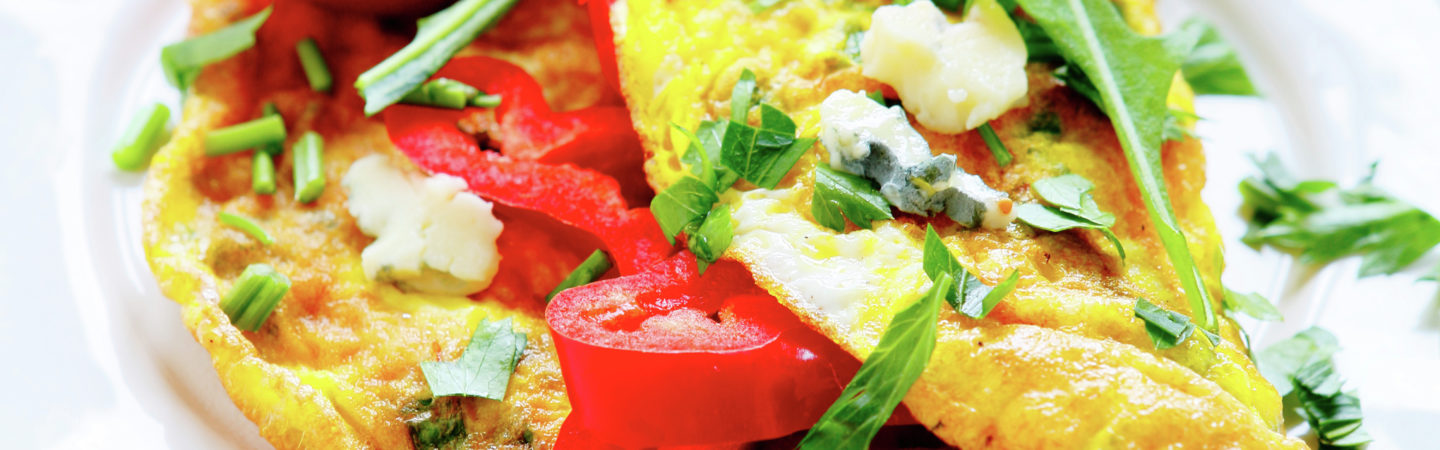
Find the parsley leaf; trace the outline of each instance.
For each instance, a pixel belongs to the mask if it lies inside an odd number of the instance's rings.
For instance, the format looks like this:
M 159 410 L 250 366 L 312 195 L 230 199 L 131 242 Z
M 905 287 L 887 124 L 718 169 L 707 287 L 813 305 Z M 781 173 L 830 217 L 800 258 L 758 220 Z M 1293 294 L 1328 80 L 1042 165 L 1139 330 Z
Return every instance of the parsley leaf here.
M 213 32 L 198 36 L 164 47 L 161 52 L 161 61 L 162 69 L 168 81 L 182 92 L 186 92 L 198 76 L 201 69 L 206 65 L 227 59 L 253 46 L 255 42 L 255 32 L 266 22 L 272 11 L 272 7 L 267 7 L 260 12 Z
M 513 332 L 510 317 L 499 321 L 482 320 L 477 326 L 465 351 L 458 360 L 446 362 L 420 362 L 422 372 L 435 397 L 454 396 L 483 397 L 498 401 L 504 398 L 509 380 L 526 347 L 526 334 Z
M 1255 360 L 1262 373 L 1285 398 L 1287 405 L 1298 403 L 1300 413 L 1318 435 L 1322 448 L 1356 448 L 1372 440 L 1362 428 L 1362 415 L 1358 398 L 1341 390 L 1344 382 L 1335 371 L 1332 356 L 1339 348 L 1335 336 L 1322 329 L 1313 326 L 1286 340 L 1275 343 L 1258 354 Z
M 655 196 L 651 204 L 651 210 L 666 237 L 673 245 L 675 236 L 693 223 L 702 221 L 714 203 L 718 201 L 718 195 L 708 184 L 694 177 L 686 176 Z
M 1199 18 L 1195 18 L 1186 21 L 1181 28 L 1197 30 L 1200 36 L 1198 43 L 1183 63 L 1181 72 L 1197 95 L 1224 95 L 1255 96 L 1257 93 L 1234 48 L 1224 41 L 1213 25 Z
M 597 249 L 563 279 L 546 297 L 546 302 L 552 300 L 554 296 L 565 290 L 590 283 L 608 271 L 612 266 L 609 256 L 602 250 Z
M 794 122 L 780 110 L 768 104 L 761 104 L 761 122 L 757 128 L 734 120 L 726 127 L 721 150 L 721 163 L 727 167 L 738 172 L 741 177 L 762 188 L 772 189 L 779 183 L 794 165 L 815 142 L 815 138 L 795 138 L 796 128 Z
M 952 277 L 942 273 L 926 294 L 896 314 L 886 328 L 875 348 L 837 400 L 824 414 L 798 445 L 799 449 L 864 449 L 888 419 L 927 365 L 936 345 L 939 308 L 943 297 L 954 290 Z
M 1079 175 L 1068 174 L 1036 181 L 1031 187 L 1039 197 L 1051 205 L 1027 204 L 1019 205 L 1016 210 L 1017 218 L 1033 227 L 1053 232 L 1059 232 L 1075 228 L 1100 230 L 1113 244 L 1122 260 L 1127 257 L 1125 251 L 1117 236 L 1109 229 L 1115 224 L 1115 217 L 1111 214 L 1100 210 L 1091 192 L 1094 187 L 1092 183 Z
M 824 226 L 837 231 L 844 231 L 846 217 L 862 229 L 870 229 L 872 220 L 886 220 L 893 219 L 889 204 L 870 180 L 862 177 L 834 170 L 821 162 L 815 168 L 814 175 L 815 179 L 811 211 L 817 222 Z
M 731 209 L 729 205 L 721 204 L 707 214 L 698 229 L 687 233 L 689 237 L 687 243 L 688 248 L 696 255 L 699 265 L 699 270 L 702 274 L 710 263 L 715 262 L 729 246 L 732 240 L 734 231 L 734 224 L 731 218 Z
M 1225 310 L 1233 312 L 1241 312 L 1259 320 L 1274 321 L 1283 321 L 1283 316 L 1273 304 L 1261 295 L 1254 293 L 1243 293 L 1231 290 L 1226 286 L 1224 299 L 1222 304 Z
M 1189 337 L 1196 329 L 1195 324 L 1191 323 L 1190 318 L 1182 314 L 1166 310 L 1140 297 L 1134 308 L 1134 315 L 1144 321 L 1146 330 L 1157 349 L 1162 350 L 1174 347 Z M 1217 338 L 1211 342 L 1218 342 Z
M 1101 107 L 1110 117 L 1155 229 L 1162 241 L 1201 326 L 1213 330 L 1218 326 L 1212 303 L 1171 207 L 1164 180 L 1159 149 L 1162 142 L 1167 95 L 1174 75 L 1198 38 L 1197 30 L 1185 29 L 1164 39 L 1142 37 L 1131 30 L 1111 3 L 1105 0 L 1018 0 L 1017 2 L 1049 35 L 1069 64 L 1079 69 L 1095 86 Z
M 1440 221 L 1424 211 L 1397 199 L 1369 184 L 1368 180 L 1353 188 L 1341 189 L 1333 182 L 1318 180 L 1297 181 L 1273 154 L 1256 161 L 1262 175 L 1248 177 L 1239 185 L 1244 202 L 1242 213 L 1250 224 L 1242 240 L 1253 247 L 1268 245 L 1287 251 L 1298 252 L 1301 262 L 1323 264 L 1348 255 L 1361 255 L 1360 277 L 1399 272 L 1440 242 Z
M 1315 360 L 1330 360 L 1331 356 L 1340 349 L 1338 342 L 1334 335 L 1322 328 L 1310 327 L 1285 340 L 1274 343 L 1257 354 L 1255 360 L 1262 375 L 1275 386 L 1281 396 L 1285 396 L 1292 391 L 1291 379 L 1300 368 Z
M 931 225 L 927 226 L 922 265 L 924 271 L 931 280 L 937 282 L 943 276 L 947 276 L 954 281 L 954 289 L 945 293 L 947 302 L 958 312 L 974 319 L 982 319 L 1009 294 L 1013 292 L 1018 283 L 1019 275 L 1018 270 L 994 287 L 985 284 L 962 266 L 945 245 Z
M 454 55 L 501 19 L 518 0 L 462 0 L 419 21 L 415 38 L 403 48 L 380 63 L 360 75 L 354 85 L 366 102 L 364 111 L 367 116 L 373 115 L 401 99 L 418 87 L 451 59 Z
M 732 89 L 731 106 L 731 121 L 743 124 L 747 122 L 747 118 L 748 112 L 752 103 L 753 94 L 757 87 L 756 76 L 749 68 L 743 70 L 741 75 Z

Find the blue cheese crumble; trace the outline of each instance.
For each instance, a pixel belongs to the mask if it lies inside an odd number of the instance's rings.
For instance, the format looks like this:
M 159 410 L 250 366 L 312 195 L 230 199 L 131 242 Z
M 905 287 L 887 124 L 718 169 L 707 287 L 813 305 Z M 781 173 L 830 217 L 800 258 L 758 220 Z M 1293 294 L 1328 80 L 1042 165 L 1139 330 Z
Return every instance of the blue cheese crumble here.
M 1007 194 L 988 187 L 981 178 L 958 168 L 954 154 L 933 155 L 927 142 L 910 124 L 903 110 L 899 106 L 886 107 L 857 92 L 840 89 L 827 97 L 820 106 L 822 143 L 829 153 L 831 167 L 868 178 L 880 184 L 881 194 L 894 206 L 904 212 L 928 216 L 943 213 L 958 223 L 967 227 L 1006 228 L 1014 218 L 1012 203 Z

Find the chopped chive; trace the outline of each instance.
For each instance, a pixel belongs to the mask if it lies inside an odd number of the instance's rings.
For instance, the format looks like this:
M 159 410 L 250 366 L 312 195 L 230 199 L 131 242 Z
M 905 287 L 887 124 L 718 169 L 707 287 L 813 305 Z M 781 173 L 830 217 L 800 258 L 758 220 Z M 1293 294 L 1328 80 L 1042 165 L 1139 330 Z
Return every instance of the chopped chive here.
M 226 59 L 253 46 L 255 41 L 255 32 L 263 25 L 273 9 L 268 7 L 257 13 L 216 31 L 163 47 L 161 53 L 162 69 L 168 81 L 184 93 L 198 76 L 200 69 L 209 64 Z
M 473 97 L 470 101 L 470 106 L 489 108 L 493 108 L 498 107 L 501 103 L 502 99 L 500 95 L 483 94 Z
M 547 303 L 559 293 L 565 290 L 590 283 L 602 275 L 612 267 L 609 257 L 604 251 L 597 249 L 559 283 L 546 297 Z
M 277 141 L 259 146 L 258 149 L 262 152 L 266 153 L 271 157 L 278 156 L 283 153 L 283 141 Z M 262 107 L 262 117 L 275 116 L 280 117 L 283 122 L 283 116 L 280 116 L 278 109 L 273 102 L 266 102 Z M 273 169 L 272 171 L 272 179 L 273 177 Z M 273 193 L 273 188 L 270 192 Z
M 168 107 L 161 103 L 154 103 L 132 118 L 130 123 L 112 153 L 112 159 L 118 168 L 129 171 L 139 170 L 146 165 L 160 144 L 160 138 L 163 133 L 170 114 Z
M 1007 166 L 1011 163 L 1013 158 L 1011 154 L 1000 139 L 988 121 L 979 127 L 979 131 L 987 146 L 999 165 L 1003 167 Z
M 265 144 L 283 141 L 286 137 L 286 131 L 283 120 L 278 116 L 267 116 L 255 120 L 212 131 L 206 134 L 204 141 L 206 156 L 219 156 L 261 146 Z
M 399 51 L 356 78 L 355 87 L 366 101 L 364 111 L 367 116 L 372 116 L 400 99 L 420 85 L 460 50 L 496 23 L 507 13 L 518 0 L 461 0 L 419 22 L 415 39 Z
M 319 92 L 330 92 L 333 80 L 327 65 L 314 39 L 308 37 L 296 43 L 295 49 L 312 90 Z
M 224 224 L 234 227 L 249 235 L 264 244 L 269 245 L 275 243 L 271 235 L 249 218 L 244 216 L 224 212 L 220 212 L 218 216 L 219 220 Z
M 252 189 L 255 193 L 263 195 L 269 195 L 274 194 L 276 187 L 275 172 L 273 160 L 269 153 L 262 151 L 257 151 L 253 153 L 252 162 Z
M 267 264 L 257 263 L 248 266 L 225 297 L 220 302 L 220 307 L 238 329 L 254 332 L 259 329 L 291 287 L 291 281 Z
M 302 203 L 309 203 L 315 201 L 324 190 L 326 180 L 323 164 L 323 150 L 324 142 L 320 135 L 312 131 L 307 131 L 299 139 L 292 148 L 294 165 L 293 169 L 295 190 L 294 199 Z

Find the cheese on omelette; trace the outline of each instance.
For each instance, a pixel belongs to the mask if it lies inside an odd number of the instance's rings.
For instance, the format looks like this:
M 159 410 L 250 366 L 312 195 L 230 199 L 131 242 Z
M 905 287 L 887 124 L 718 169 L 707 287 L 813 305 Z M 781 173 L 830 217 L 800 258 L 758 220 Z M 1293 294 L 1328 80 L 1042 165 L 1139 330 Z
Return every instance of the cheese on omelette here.
M 1224 319 L 1217 348 L 1193 338 L 1172 349 L 1156 350 L 1132 308 L 1140 296 L 1174 311 L 1190 311 L 1181 285 L 1155 232 L 1108 119 L 1084 99 L 1056 82 L 1045 65 L 1029 65 L 1027 98 L 991 123 L 1016 157 L 1011 166 L 999 168 L 978 133 L 944 134 L 914 124 L 934 151 L 956 155 L 958 165 L 1018 201 L 1036 201 L 1028 186 L 1037 180 L 1073 172 L 1095 182 L 1098 206 L 1117 215 L 1116 232 L 1129 255 L 1123 262 L 1097 230 L 1046 233 L 1015 224 L 1003 229 L 964 229 L 947 220 L 909 216 L 878 223 L 872 230 L 833 231 L 819 226 L 809 213 L 813 168 L 828 153 L 817 144 L 774 191 L 742 184 L 721 199 L 735 208 L 736 236 L 725 256 L 743 262 L 782 303 L 862 360 L 872 351 L 893 314 L 927 290 L 921 247 L 926 221 L 935 225 L 953 254 L 988 285 L 1018 270 L 1020 287 L 981 321 L 947 310 L 942 313 L 938 344 L 928 366 L 904 401 L 916 418 L 947 443 L 964 448 L 1155 448 L 1181 445 L 1219 448 L 1304 447 L 1279 431 L 1283 417 L 1278 393 L 1257 373 L 1234 323 Z M 882 90 L 845 52 L 849 35 L 867 29 L 877 2 L 791 0 L 757 13 L 738 0 L 619 0 L 612 11 L 622 88 L 649 158 L 645 170 L 657 192 L 687 173 L 677 151 L 689 143 L 670 123 L 693 129 L 700 120 L 727 117 L 731 88 L 746 68 L 756 73 L 760 99 L 791 114 L 803 137 L 819 133 L 819 103 L 834 90 Z M 1163 150 L 1164 174 L 1175 211 L 1214 299 L 1221 299 L 1222 248 L 1209 210 L 1201 201 L 1204 159 L 1198 140 L 1166 143 Z M 1159 32 L 1150 0 L 1118 0 L 1117 5 L 1132 27 L 1147 35 Z M 1171 107 L 1190 109 L 1189 90 L 1179 81 L 1170 96 Z
M 371 241 L 348 212 L 341 180 L 352 162 L 368 155 L 381 154 L 397 166 L 419 171 L 393 148 L 380 121 L 362 117 L 360 97 L 344 82 L 337 82 L 335 95 L 311 92 L 293 51 L 294 42 L 309 35 L 318 41 L 337 80 L 351 80 L 410 41 L 402 29 L 386 29 L 374 18 L 322 11 L 304 2 L 279 2 L 253 49 L 205 69 L 184 104 L 184 116 L 171 141 L 154 158 L 145 185 L 143 241 L 149 263 L 164 293 L 181 305 L 185 324 L 210 354 L 219 377 L 237 407 L 258 426 L 260 434 L 279 448 L 409 448 L 412 442 L 405 420 L 424 416 L 429 392 L 418 363 L 458 358 L 479 321 L 511 318 L 515 329 L 529 339 L 503 401 L 467 397 L 459 401 L 471 447 L 550 448 L 570 407 L 543 314 L 543 298 L 596 244 L 556 238 L 559 227 L 533 214 L 496 206 L 495 215 L 506 225 L 497 242 L 502 259 L 490 287 L 470 298 L 402 292 L 390 283 L 370 281 L 363 271 L 361 253 Z M 586 12 L 570 0 L 526 0 L 503 21 L 461 54 L 490 54 L 516 63 L 535 76 L 558 111 L 588 106 L 603 99 Z M 324 136 L 326 189 L 315 204 L 293 202 L 290 151 L 276 160 L 279 191 L 271 197 L 251 193 L 249 152 L 206 158 L 202 140 L 207 131 L 255 118 L 264 102 L 276 102 L 293 139 L 309 129 Z M 265 262 L 288 276 L 294 285 L 259 332 L 242 332 L 232 325 L 217 303 L 248 264 Z M 264 7 L 259 1 L 193 0 L 193 34 L 215 30 Z M 276 238 L 268 247 L 216 220 L 221 211 L 249 216 Z

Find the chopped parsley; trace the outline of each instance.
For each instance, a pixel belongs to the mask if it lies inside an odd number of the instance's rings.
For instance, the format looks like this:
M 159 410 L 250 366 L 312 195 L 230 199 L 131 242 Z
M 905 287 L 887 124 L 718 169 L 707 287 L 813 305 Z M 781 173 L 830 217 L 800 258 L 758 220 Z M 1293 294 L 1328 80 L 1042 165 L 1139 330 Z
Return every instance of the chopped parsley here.
M 432 398 L 419 401 L 417 406 L 406 408 L 412 411 L 403 420 L 409 431 L 413 446 L 418 450 L 463 448 L 467 438 L 467 432 L 464 420 L 463 408 L 455 398 Z
M 364 112 L 369 117 L 400 100 L 423 83 L 463 48 L 496 23 L 507 13 L 518 0 L 461 0 L 444 9 L 419 20 L 415 38 L 406 46 L 380 63 L 360 75 L 354 85 L 365 100 Z
M 1358 448 L 1372 440 L 1362 427 L 1363 422 L 1359 399 L 1352 393 L 1342 391 L 1343 381 L 1335 371 L 1333 356 L 1340 348 L 1334 335 L 1319 327 L 1311 327 L 1292 337 L 1269 346 L 1257 355 L 1256 362 L 1265 378 L 1273 384 L 1288 406 L 1294 406 L 1310 425 L 1323 448 Z
M 1058 232 L 1076 228 L 1099 230 L 1111 241 L 1122 260 L 1126 257 L 1125 251 L 1117 236 L 1110 229 L 1115 223 L 1115 215 L 1100 210 L 1091 192 L 1095 186 L 1089 181 L 1079 175 L 1069 174 L 1036 181 L 1031 187 L 1037 195 L 1050 205 L 1030 204 L 1019 205 L 1016 209 L 1018 219 L 1033 227 L 1053 232 Z
M 511 319 L 507 318 L 499 321 L 482 320 L 476 327 L 467 347 L 460 358 L 453 361 L 420 362 L 421 369 L 434 397 L 455 396 L 482 397 L 494 400 L 503 400 L 511 377 L 526 347 L 526 334 L 514 332 Z
M 770 105 L 761 103 L 760 108 L 760 122 L 758 126 L 753 126 L 734 120 L 726 127 L 721 149 L 721 163 L 738 173 L 744 179 L 762 188 L 774 189 L 794 165 L 815 142 L 816 138 L 796 138 L 796 125 L 785 113 Z
M 1254 293 L 1243 293 L 1231 290 L 1226 286 L 1223 307 L 1226 311 L 1243 313 L 1259 320 L 1274 321 L 1283 321 L 1283 316 L 1273 304 L 1261 295 Z
M 1183 63 L 1181 70 L 1187 82 L 1197 95 L 1224 95 L 1255 96 L 1257 92 L 1233 47 L 1224 41 L 1213 25 L 1199 18 L 1187 20 L 1181 29 L 1193 29 L 1200 34 L 1199 41 Z
M 204 66 L 227 59 L 253 46 L 255 42 L 255 32 L 266 22 L 272 11 L 272 7 L 267 7 L 260 12 L 213 32 L 198 36 L 164 47 L 161 52 L 161 60 L 162 70 L 169 82 L 183 93 L 187 91 Z
M 824 163 L 816 164 L 814 175 L 815 179 L 811 211 L 817 222 L 823 226 L 838 231 L 844 231 L 846 217 L 860 228 L 870 229 L 874 220 L 886 220 L 893 219 L 888 202 L 870 180 L 859 176 L 834 170 Z
M 666 237 L 673 243 L 674 237 L 691 225 L 702 221 L 718 200 L 717 193 L 711 186 L 697 178 L 686 176 L 659 193 L 652 201 L 651 210 Z
M 959 263 L 931 226 L 927 226 L 926 236 L 923 251 L 923 270 L 932 281 L 937 282 L 943 276 L 953 280 L 954 289 L 945 292 L 946 301 L 958 312 L 974 319 L 982 319 L 997 305 L 1017 287 L 1019 275 L 1017 270 L 996 286 L 987 285 Z
M 941 274 L 927 293 L 897 313 L 887 326 L 877 345 L 835 402 L 809 431 L 798 445 L 799 449 L 864 449 L 888 419 L 927 365 L 936 345 L 939 311 L 941 300 L 954 290 L 950 274 Z
M 1166 310 L 1140 297 L 1134 308 L 1134 315 L 1144 321 L 1146 330 L 1156 348 L 1160 350 L 1168 349 L 1180 344 L 1197 330 L 1196 325 L 1191 322 L 1190 318 L 1182 314 Z M 1219 344 L 1219 336 L 1206 333 L 1211 342 Z
M 1239 187 L 1244 201 L 1242 212 L 1250 225 L 1242 240 L 1252 247 L 1267 245 L 1297 253 L 1303 263 L 1324 264 L 1345 256 L 1360 255 L 1361 261 L 1360 277 L 1399 272 L 1440 243 L 1440 221 L 1426 212 L 1396 198 L 1372 185 L 1369 177 L 1354 187 L 1344 190 L 1328 180 L 1296 180 L 1273 154 L 1255 161 L 1261 173 L 1244 179 Z
M 597 249 L 568 274 L 545 298 L 546 302 L 550 301 L 559 293 L 565 290 L 587 284 L 597 279 L 610 269 L 612 265 L 609 255 L 602 250 Z

